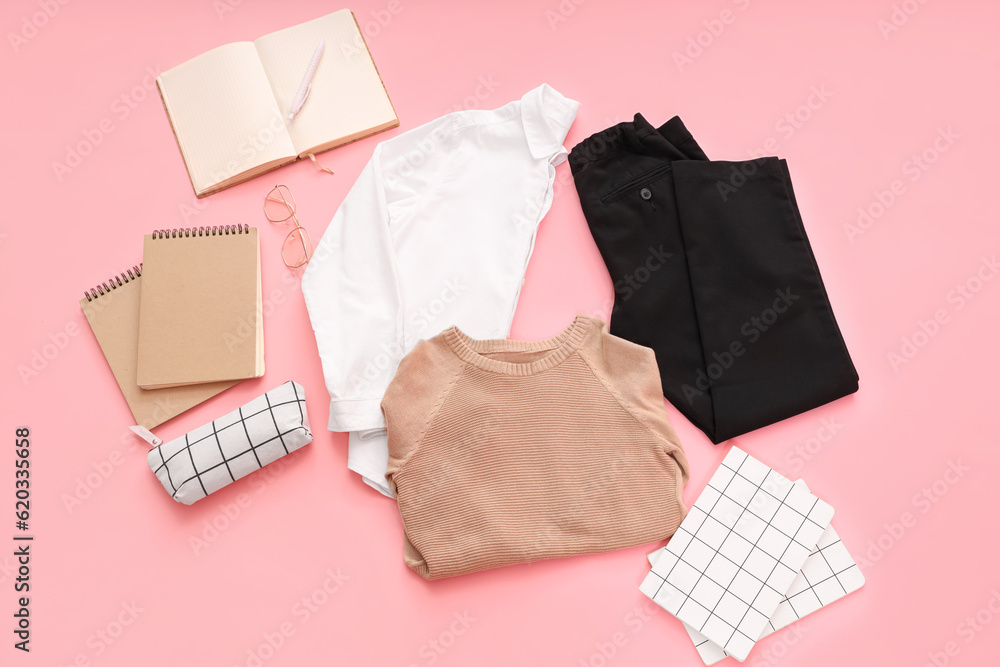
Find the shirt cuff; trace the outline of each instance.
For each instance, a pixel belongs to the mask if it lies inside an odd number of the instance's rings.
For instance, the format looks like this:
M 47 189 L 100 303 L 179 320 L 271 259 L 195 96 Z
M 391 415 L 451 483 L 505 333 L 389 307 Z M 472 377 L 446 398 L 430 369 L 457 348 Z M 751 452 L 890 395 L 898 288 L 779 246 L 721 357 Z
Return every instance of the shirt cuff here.
M 372 429 L 385 429 L 384 417 L 380 409 L 381 398 L 372 398 L 370 399 L 347 399 L 331 400 L 328 426 L 328 430 L 336 432 L 366 431 Z
M 393 493 L 386 476 L 388 464 L 388 440 L 385 434 L 365 439 L 359 436 L 358 432 L 351 432 L 348 442 L 348 468 L 361 476 L 364 483 L 388 497 L 393 498 Z

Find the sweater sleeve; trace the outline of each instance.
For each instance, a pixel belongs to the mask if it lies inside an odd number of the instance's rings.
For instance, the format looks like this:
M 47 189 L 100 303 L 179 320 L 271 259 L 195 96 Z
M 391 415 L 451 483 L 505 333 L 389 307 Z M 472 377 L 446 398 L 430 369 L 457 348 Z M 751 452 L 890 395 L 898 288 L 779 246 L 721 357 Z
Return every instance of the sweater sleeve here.
M 425 432 L 458 378 L 462 367 L 461 362 L 448 351 L 447 346 L 440 335 L 430 340 L 419 343 L 400 363 L 397 372 L 387 388 L 381 403 L 388 437 L 388 471 L 386 476 L 392 487 L 394 476 L 417 449 Z
M 682 474 L 683 484 L 689 480 L 689 469 L 687 460 L 679 439 L 670 422 L 665 406 L 658 366 L 652 349 L 609 334 L 605 323 L 601 336 L 597 337 L 596 349 L 590 351 L 596 370 L 604 376 L 603 380 L 613 391 L 626 408 L 644 425 L 663 440 L 666 453 L 675 459 Z

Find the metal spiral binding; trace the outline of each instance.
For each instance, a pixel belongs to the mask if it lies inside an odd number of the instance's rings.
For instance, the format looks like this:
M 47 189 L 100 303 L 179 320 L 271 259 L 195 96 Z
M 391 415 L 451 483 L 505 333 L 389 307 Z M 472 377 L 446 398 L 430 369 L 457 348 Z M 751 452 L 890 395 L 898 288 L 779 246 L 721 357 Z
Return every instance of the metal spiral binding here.
M 101 296 L 103 296 L 141 276 L 141 269 L 142 265 L 141 263 L 117 275 L 89 290 L 84 292 L 88 302 L 92 302 Z
M 180 238 L 191 237 L 233 235 L 249 233 L 249 225 L 229 225 L 205 227 L 179 228 L 159 230 L 154 230 L 152 233 L 152 239 Z

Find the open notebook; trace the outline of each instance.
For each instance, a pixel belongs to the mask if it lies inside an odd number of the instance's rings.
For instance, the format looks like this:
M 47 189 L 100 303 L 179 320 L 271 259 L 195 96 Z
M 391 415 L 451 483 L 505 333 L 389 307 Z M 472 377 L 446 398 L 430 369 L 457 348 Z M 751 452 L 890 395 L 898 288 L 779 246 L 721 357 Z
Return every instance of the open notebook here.
M 218 47 L 163 73 L 156 81 L 197 197 L 208 195 L 298 159 L 354 141 L 398 125 L 398 119 L 352 12 L 345 9 L 262 37 L 253 42 L 237 42 Z M 320 40 L 325 40 L 325 48 L 314 77 L 307 101 L 295 118 L 288 120 L 289 110 Z

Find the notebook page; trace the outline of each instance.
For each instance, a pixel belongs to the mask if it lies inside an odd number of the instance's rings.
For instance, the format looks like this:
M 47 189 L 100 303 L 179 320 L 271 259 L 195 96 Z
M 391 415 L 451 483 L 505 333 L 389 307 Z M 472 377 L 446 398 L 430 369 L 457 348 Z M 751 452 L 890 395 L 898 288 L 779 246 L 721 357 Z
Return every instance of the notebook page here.
M 299 155 L 328 149 L 397 125 L 398 120 L 352 13 L 346 9 L 259 38 L 255 43 L 262 64 L 270 80 L 274 95 L 295 147 Z M 318 44 L 324 38 L 325 44 L 324 52 L 312 82 L 312 88 L 305 104 L 292 121 L 288 119 L 289 111 Z
M 202 194 L 216 186 L 262 164 L 294 158 L 296 153 L 276 105 L 268 80 L 252 42 L 240 42 L 221 46 L 165 72 L 158 78 L 158 84 L 194 188 L 197 194 Z

